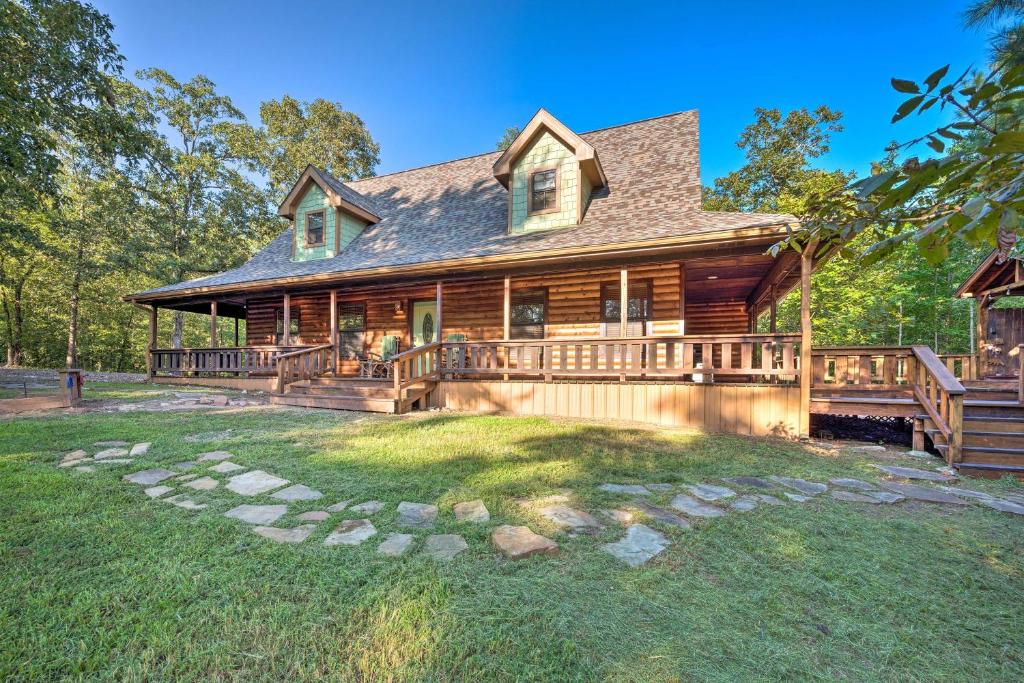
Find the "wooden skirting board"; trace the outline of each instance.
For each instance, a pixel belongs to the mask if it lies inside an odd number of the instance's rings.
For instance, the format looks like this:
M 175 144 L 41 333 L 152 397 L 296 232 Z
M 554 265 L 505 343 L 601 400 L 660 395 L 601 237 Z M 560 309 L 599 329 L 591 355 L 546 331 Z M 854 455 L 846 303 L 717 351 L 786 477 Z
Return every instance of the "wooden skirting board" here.
M 160 376 L 150 378 L 153 384 L 186 385 L 241 390 L 270 392 L 275 390 L 276 382 L 276 377 L 229 378 L 225 377 L 173 377 Z
M 464 380 L 440 382 L 432 397 L 432 406 L 472 412 L 627 420 L 672 427 L 693 428 L 711 432 L 758 436 L 796 437 L 799 433 L 800 413 L 800 388 L 796 385 L 783 386 L 637 382 L 622 383 L 511 381 Z

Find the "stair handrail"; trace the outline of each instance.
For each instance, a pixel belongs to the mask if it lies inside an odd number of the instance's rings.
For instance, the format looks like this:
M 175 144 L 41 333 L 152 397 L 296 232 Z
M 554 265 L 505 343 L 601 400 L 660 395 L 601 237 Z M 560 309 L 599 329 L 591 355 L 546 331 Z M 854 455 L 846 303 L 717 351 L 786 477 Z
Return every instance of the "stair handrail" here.
M 333 344 L 329 343 L 281 354 L 276 356 L 277 368 L 277 393 L 283 393 L 288 384 L 298 381 L 312 379 L 325 373 L 330 370 L 329 363 L 332 356 Z
M 917 361 L 912 386 L 914 395 L 945 439 L 947 444 L 946 460 L 949 465 L 961 462 L 962 456 L 963 398 L 966 390 L 953 374 L 927 345 L 913 345 L 912 350 Z
M 393 380 L 396 398 L 401 401 L 404 397 L 405 389 L 415 383 L 421 381 L 440 377 L 440 350 L 442 345 L 439 341 L 412 348 L 394 356 L 390 360 L 393 364 Z
M 1017 349 L 1018 355 L 1018 403 L 1024 406 L 1024 344 L 1020 344 Z

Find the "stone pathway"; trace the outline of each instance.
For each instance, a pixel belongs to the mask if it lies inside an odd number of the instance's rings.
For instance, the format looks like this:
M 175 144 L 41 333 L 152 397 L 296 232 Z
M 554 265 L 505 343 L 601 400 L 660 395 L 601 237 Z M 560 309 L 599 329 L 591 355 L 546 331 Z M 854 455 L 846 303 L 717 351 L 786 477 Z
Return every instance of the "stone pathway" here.
M 599 521 L 588 513 L 565 506 L 549 506 L 538 509 L 537 513 L 558 527 L 569 530 L 575 533 L 595 533 L 603 528 Z
M 416 529 L 428 529 L 433 527 L 437 519 L 438 513 L 438 507 L 434 505 L 403 501 L 398 504 L 397 509 L 398 515 L 397 524 L 401 527 Z
M 260 470 L 256 470 L 231 477 L 225 488 L 240 495 L 253 496 L 268 492 L 291 483 L 284 479 Z
M 307 538 L 318 528 L 315 524 L 306 524 L 286 529 L 266 526 L 257 526 L 253 528 L 254 532 L 266 538 L 282 543 L 288 543 L 295 544 L 303 542 Z
M 352 546 L 358 545 L 372 536 L 377 534 L 377 530 L 370 520 L 362 519 L 356 519 L 354 520 L 348 520 L 340 524 L 324 541 L 325 546 L 347 545 Z
M 252 524 L 268 525 L 273 523 L 287 512 L 287 505 L 253 505 L 243 504 L 224 513 L 224 516 Z
M 491 539 L 492 543 L 506 558 L 514 560 L 524 559 L 537 554 L 556 554 L 559 549 L 558 544 L 552 540 L 536 533 L 525 526 L 501 525 L 492 532 Z
M 457 522 L 487 523 L 490 519 L 490 514 L 482 500 L 457 503 L 453 508 L 453 512 Z
M 643 524 L 628 526 L 626 536 L 616 542 L 603 545 L 604 550 L 632 567 L 638 567 L 664 551 L 670 544 L 668 538 L 663 534 Z
M 403 555 L 412 545 L 414 538 L 413 534 L 395 533 L 391 533 L 377 548 L 377 553 L 391 557 L 397 557 Z
M 272 498 L 288 501 L 316 500 L 324 496 L 321 492 L 304 485 L 296 484 L 271 494 Z
M 672 507 L 687 515 L 698 517 L 720 517 L 725 516 L 726 512 L 720 508 L 703 502 L 686 494 L 679 494 L 673 498 L 670 504 Z
M 943 474 L 933 471 L 922 470 L 915 468 L 875 464 L 873 466 L 891 475 L 907 479 L 913 479 L 933 481 L 948 482 L 957 480 L 957 477 Z
M 468 549 L 468 545 L 461 535 L 453 534 L 444 534 L 440 535 L 432 535 L 427 538 L 424 545 L 424 552 L 429 556 L 436 560 L 443 561 L 450 561 L 463 552 Z

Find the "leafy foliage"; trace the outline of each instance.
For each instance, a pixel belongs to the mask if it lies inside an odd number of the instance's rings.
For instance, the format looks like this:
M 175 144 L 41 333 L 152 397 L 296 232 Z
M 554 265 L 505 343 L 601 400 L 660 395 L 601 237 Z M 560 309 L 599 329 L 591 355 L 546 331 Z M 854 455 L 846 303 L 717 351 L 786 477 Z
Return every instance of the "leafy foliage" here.
M 496 151 L 503 151 L 509 148 L 522 131 L 521 127 L 507 127 L 501 137 L 496 144 Z

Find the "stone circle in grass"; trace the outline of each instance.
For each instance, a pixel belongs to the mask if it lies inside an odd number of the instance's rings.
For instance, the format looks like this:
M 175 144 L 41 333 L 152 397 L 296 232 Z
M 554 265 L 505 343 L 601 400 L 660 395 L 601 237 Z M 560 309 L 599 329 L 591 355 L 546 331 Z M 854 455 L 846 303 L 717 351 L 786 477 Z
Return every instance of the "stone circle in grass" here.
M 213 451 L 200 454 L 197 458 L 199 462 L 228 460 L 234 456 L 231 453 L 226 451 Z
M 377 530 L 371 521 L 366 519 L 345 520 L 332 532 L 327 536 L 324 542 L 324 546 L 332 546 L 343 545 L 354 546 L 360 544 L 377 533 Z
M 628 528 L 625 536 L 616 542 L 603 545 L 602 549 L 632 567 L 640 566 L 664 551 L 671 543 L 665 535 L 651 528 L 641 524 L 637 524 Z
M 444 534 L 442 535 L 432 535 L 426 538 L 424 548 L 424 552 L 429 556 L 436 560 L 443 561 L 449 561 L 453 559 L 462 552 L 468 549 L 468 545 L 461 535 L 453 534 Z
M 129 450 L 124 448 L 108 448 L 97 453 L 93 456 L 94 460 L 98 461 L 115 458 L 124 458 L 129 455 Z
M 401 533 L 392 533 L 377 547 L 377 553 L 392 557 L 400 556 L 408 550 L 414 539 L 413 535 Z
M 380 511 L 385 507 L 385 503 L 377 500 L 372 500 L 350 507 L 349 511 L 354 512 L 358 514 L 371 515 L 375 514 Z
M 912 479 L 945 482 L 955 481 L 957 477 L 930 471 L 907 467 L 883 465 L 873 465 L 873 466 L 891 475 L 907 479 Z
M 224 516 L 230 518 L 239 520 L 250 524 L 267 525 L 271 524 L 285 514 L 287 510 L 287 506 L 283 504 L 275 505 L 252 505 L 244 504 L 225 512 Z
M 795 490 L 804 495 L 813 496 L 823 493 L 828 490 L 827 485 L 809 481 L 799 478 L 776 476 L 772 475 L 769 479 L 784 486 Z
M 317 529 L 316 525 L 310 524 L 287 528 L 281 528 L 269 526 L 259 526 L 253 527 L 254 533 L 279 543 L 286 543 L 295 544 L 303 542 L 307 538 Z
M 830 484 L 841 487 L 854 489 L 862 491 L 874 491 L 878 489 L 872 484 L 858 479 L 846 478 L 834 478 L 829 481 Z
M 708 502 L 715 501 L 735 496 L 735 492 L 728 488 L 709 484 L 700 484 L 698 485 L 687 485 L 686 487 L 691 493 L 694 496 Z
M 309 511 L 298 516 L 299 521 L 316 522 L 320 522 L 330 518 L 330 513 L 325 511 Z
M 559 550 L 558 545 L 555 541 L 534 532 L 525 526 L 500 525 L 492 532 L 491 539 L 494 546 L 506 557 L 513 560 L 523 559 L 538 554 L 557 554 Z
M 271 498 L 288 501 L 316 500 L 322 497 L 322 493 L 302 484 L 296 484 L 271 494 Z
M 588 513 L 565 506 L 549 506 L 538 509 L 537 513 L 560 528 L 569 530 L 575 533 L 595 533 L 603 528 L 600 522 L 594 517 Z
M 912 484 L 903 484 L 895 482 L 881 482 L 880 485 L 887 490 L 912 499 L 924 502 L 953 505 L 968 505 L 967 501 L 961 498 L 945 492 Z
M 223 461 L 218 463 L 218 464 L 208 468 L 211 471 L 224 474 L 246 469 L 246 468 L 230 461 Z
M 465 522 L 484 523 L 489 521 L 490 515 L 482 500 L 476 500 L 454 504 L 453 511 L 457 522 Z
M 152 444 L 149 442 L 145 442 L 141 443 L 138 443 L 133 446 L 132 447 L 129 452 L 129 457 L 137 457 L 145 455 L 149 452 L 148 451 Z
M 215 489 L 220 484 L 217 480 L 207 476 L 208 477 L 201 477 L 190 481 L 184 484 L 185 487 L 197 490 L 207 491 Z
M 137 472 L 123 476 L 122 479 L 127 482 L 132 483 L 149 486 L 155 485 L 164 480 L 174 476 L 176 473 L 172 471 L 160 468 L 155 468 Z
M 289 484 L 289 481 L 261 470 L 254 470 L 230 478 L 226 486 L 227 489 L 240 495 L 252 496 L 266 493 Z
M 398 517 L 397 524 L 402 527 L 418 529 L 427 529 L 432 527 L 436 521 L 438 513 L 438 509 L 436 505 L 402 501 L 397 505 Z
M 674 508 L 685 514 L 692 516 L 712 518 L 725 516 L 726 512 L 720 508 L 709 504 L 685 494 L 679 494 L 673 498 L 670 505 Z

